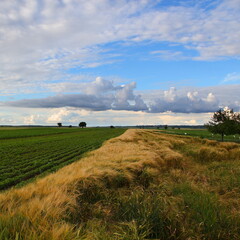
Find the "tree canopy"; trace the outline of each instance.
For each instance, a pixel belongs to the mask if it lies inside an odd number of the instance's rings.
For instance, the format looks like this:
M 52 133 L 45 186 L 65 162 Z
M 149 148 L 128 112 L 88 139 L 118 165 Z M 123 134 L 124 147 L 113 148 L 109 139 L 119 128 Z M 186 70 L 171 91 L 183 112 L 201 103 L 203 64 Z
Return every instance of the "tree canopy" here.
M 224 138 L 224 135 L 228 135 L 240 133 L 240 113 L 234 113 L 233 110 L 227 107 L 223 109 L 220 109 L 216 112 L 213 115 L 213 116 L 210 121 L 206 124 L 205 125 L 209 131 L 215 134 L 221 134 L 222 138 L 222 142 Z
M 82 128 L 86 127 L 87 123 L 86 125 L 86 122 L 80 122 L 79 125 L 79 127 L 83 127 Z

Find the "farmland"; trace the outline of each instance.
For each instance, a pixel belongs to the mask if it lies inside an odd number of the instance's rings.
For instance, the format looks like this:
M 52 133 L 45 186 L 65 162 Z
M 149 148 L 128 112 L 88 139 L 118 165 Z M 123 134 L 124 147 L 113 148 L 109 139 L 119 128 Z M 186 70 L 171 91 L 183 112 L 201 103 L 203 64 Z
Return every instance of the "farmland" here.
M 174 129 L 169 128 L 165 130 L 159 130 L 165 133 L 171 134 L 182 135 L 192 136 L 196 137 L 207 138 L 207 139 L 221 141 L 221 135 L 219 134 L 213 134 L 208 131 L 209 130 L 203 129 L 188 129 L 190 128 L 182 129 L 178 129 L 176 128 Z M 234 134 L 236 135 L 232 135 L 224 136 L 224 141 L 239 142 L 240 142 L 240 135 L 238 134 Z
M 0 130 L 0 139 L 8 139 L 21 138 L 32 137 L 50 135 L 59 134 L 75 132 L 77 132 L 80 130 L 77 128 L 67 128 L 45 127 L 28 127 L 30 128 L 24 127 L 1 127 Z
M 56 172 L 18 189 L 14 188 L 0 194 L 0 239 L 19 240 L 132 240 L 154 239 L 171 240 L 213 240 L 240 240 L 240 192 L 239 188 L 240 180 L 240 144 L 234 143 L 213 141 L 195 137 L 166 134 L 153 130 L 143 130 L 129 129 L 122 135 L 107 141 L 102 147 L 87 154 L 80 160 L 64 167 Z
M 21 185 L 35 177 L 52 172 L 78 159 L 86 152 L 100 147 L 103 142 L 108 139 L 116 136 L 124 132 L 124 129 L 93 128 L 82 129 L 76 128 L 10 128 L 8 129 L 0 128 L 0 178 L 0 190 L 6 189 L 17 184 Z

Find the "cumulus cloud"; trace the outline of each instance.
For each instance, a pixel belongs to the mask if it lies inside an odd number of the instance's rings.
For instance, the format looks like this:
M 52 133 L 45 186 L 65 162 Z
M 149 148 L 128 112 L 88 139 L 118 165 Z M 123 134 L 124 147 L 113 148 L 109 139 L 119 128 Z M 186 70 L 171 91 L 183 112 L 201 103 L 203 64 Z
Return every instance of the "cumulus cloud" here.
M 164 91 L 164 96 L 161 98 L 155 98 L 157 99 L 153 102 L 155 103 L 150 104 L 150 112 L 165 112 L 169 111 L 177 113 L 195 113 L 212 112 L 217 111 L 215 110 L 219 108 L 219 102 L 213 94 L 214 93 L 208 93 L 208 95 L 204 98 L 199 97 L 197 91 L 191 92 L 187 92 L 186 95 L 180 95 L 182 94 L 177 92 L 176 88 L 172 87 L 168 91 Z
M 240 99 L 239 95 L 240 89 L 240 85 L 234 84 L 236 85 L 223 85 L 207 87 L 186 87 L 179 89 L 172 87 L 168 91 L 160 90 L 142 91 L 138 92 L 142 95 L 142 97 L 151 109 L 152 112 L 165 111 L 182 112 L 187 113 L 191 111 L 194 112 L 211 112 L 215 111 L 220 108 L 227 106 L 234 109 L 234 111 L 240 111 Z
M 82 83 L 82 92 L 77 94 L 62 94 L 48 97 L 40 99 L 26 99 L 15 101 L 11 101 L 3 103 L 2 104 L 15 107 L 40 108 L 51 108 L 72 107 L 92 110 L 93 111 L 102 111 L 112 109 L 117 110 L 146 111 L 148 108 L 142 99 L 141 95 L 137 95 L 133 92 L 136 87 L 136 83 L 134 82 L 124 85 L 114 86 L 112 82 L 104 79 L 98 76 L 95 81 L 88 83 Z
M 78 122 L 80 118 L 81 115 L 78 110 L 77 112 L 76 109 L 73 109 L 64 107 L 57 111 L 56 111 L 49 116 L 48 117 L 46 121 L 49 123 L 64 122 Z
M 217 110 L 221 107 L 228 106 L 238 111 L 240 107 L 239 91 L 240 87 L 239 85 L 231 86 L 223 86 L 193 89 L 189 88 L 177 90 L 174 86 L 167 90 L 155 90 L 148 94 L 145 92 L 137 93 L 135 89 L 137 84 L 134 82 L 122 85 L 115 85 L 112 81 L 97 77 L 94 81 L 87 83 L 80 83 L 81 92 L 74 94 L 61 94 L 44 98 L 34 99 L 26 99 L 14 101 L 1 102 L 1 106 L 6 106 L 32 108 L 55 108 L 72 107 L 78 109 L 83 109 L 93 111 L 120 110 L 131 111 L 140 111 L 148 113 L 161 113 L 165 112 L 184 113 L 202 113 L 213 112 Z M 228 99 L 230 95 L 232 99 Z

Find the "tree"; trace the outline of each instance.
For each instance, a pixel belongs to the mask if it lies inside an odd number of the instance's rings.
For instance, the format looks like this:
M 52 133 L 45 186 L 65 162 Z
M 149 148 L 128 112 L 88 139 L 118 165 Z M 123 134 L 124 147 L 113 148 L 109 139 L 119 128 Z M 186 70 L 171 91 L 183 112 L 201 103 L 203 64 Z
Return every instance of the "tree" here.
M 58 127 L 62 127 L 62 123 L 57 123 Z
M 227 107 L 223 108 L 225 109 L 220 109 L 216 112 L 213 115 L 212 119 L 206 124 L 205 125 L 210 132 L 214 134 L 221 134 L 222 140 L 223 142 L 224 136 L 225 135 L 229 135 L 233 134 L 240 133 L 240 113 L 234 113 L 232 109 L 230 109 Z
M 166 131 L 168 129 L 168 125 L 165 125 L 164 128 Z
M 86 122 L 80 122 L 79 125 L 79 127 L 83 127 L 81 128 L 86 127 L 87 123 L 86 125 Z

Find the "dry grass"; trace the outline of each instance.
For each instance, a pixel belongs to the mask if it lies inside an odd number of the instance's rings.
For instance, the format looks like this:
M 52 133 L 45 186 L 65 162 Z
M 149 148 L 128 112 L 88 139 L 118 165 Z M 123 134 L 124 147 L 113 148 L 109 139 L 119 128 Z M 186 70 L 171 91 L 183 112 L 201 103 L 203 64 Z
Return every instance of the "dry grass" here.
M 204 146 L 199 149 L 198 156 L 199 161 L 204 162 L 202 163 L 206 162 L 219 161 L 223 161 L 228 160 L 229 156 L 229 153 L 227 149 L 223 148 L 214 148 L 206 146 Z
M 239 160 L 240 149 L 238 144 L 230 143 L 220 143 L 213 141 L 181 136 L 166 135 L 151 131 L 143 130 L 128 130 L 122 135 L 108 141 L 99 149 L 92 152 L 79 161 L 63 168 L 57 172 L 19 189 L 12 189 L 0 195 L 0 230 L 4 233 L 2 239 L 6 236 L 10 239 L 50 239 L 129 239 L 120 237 L 124 236 L 123 229 L 134 232 L 135 223 L 129 222 L 120 228 L 121 234 L 111 238 L 104 233 L 110 230 L 100 228 L 101 224 L 95 224 L 97 231 L 102 237 L 94 237 L 93 230 L 86 232 L 86 229 L 94 228 L 92 224 L 89 228 L 90 215 L 99 216 L 104 216 L 105 220 L 114 216 L 115 207 L 100 204 L 106 199 L 107 189 L 133 189 L 140 187 L 144 189 L 157 188 L 161 187 L 168 196 L 164 201 L 173 194 L 172 206 L 184 204 L 182 199 L 193 204 L 188 198 L 181 195 L 188 196 L 189 192 L 194 191 L 200 196 L 204 190 L 218 193 L 225 183 L 229 188 L 228 180 L 233 184 L 232 188 L 219 197 L 219 202 L 223 199 L 228 200 L 222 203 L 228 207 L 234 202 L 234 206 L 231 210 L 236 217 L 240 204 L 236 202 L 235 195 L 230 193 L 240 180 L 233 182 L 226 177 L 220 185 L 219 178 L 222 171 L 211 177 L 211 174 L 215 173 L 222 162 L 233 162 Z M 184 229 L 189 223 L 181 222 L 185 210 L 177 213 L 179 217 L 179 224 L 185 224 L 177 230 L 182 233 L 178 233 L 175 226 L 169 234 L 173 234 L 180 236 L 178 239 L 186 239 L 191 236 L 190 232 L 186 233 Z M 188 181 L 192 187 L 175 187 Z M 146 237 L 149 233 L 140 230 L 139 234 Z M 211 201 L 211 197 L 205 195 L 204 199 Z M 176 223 L 169 220 L 170 228 Z M 188 239 L 206 239 L 201 237 Z M 81 224 L 86 224 L 83 231 Z M 225 233 L 220 236 L 225 236 L 230 237 Z M 201 232 L 203 229 L 194 230 Z M 209 229 L 205 230 L 207 235 Z M 196 190 L 189 190 L 191 188 Z

